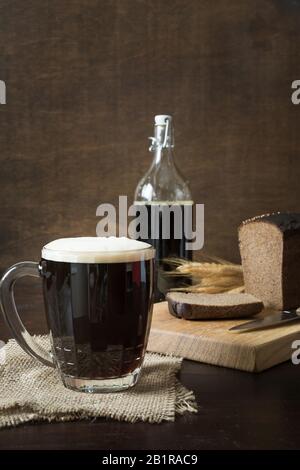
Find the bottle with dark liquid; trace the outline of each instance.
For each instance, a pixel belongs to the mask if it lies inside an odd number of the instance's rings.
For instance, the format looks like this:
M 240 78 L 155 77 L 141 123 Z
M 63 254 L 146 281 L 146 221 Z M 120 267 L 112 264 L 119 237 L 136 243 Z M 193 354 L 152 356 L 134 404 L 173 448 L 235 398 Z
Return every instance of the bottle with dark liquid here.
M 156 250 L 156 272 L 155 295 L 154 299 L 156 302 L 164 300 L 166 292 L 173 287 L 178 287 L 180 280 L 175 276 L 168 276 L 167 271 L 171 269 L 168 258 L 181 258 L 192 259 L 192 251 L 186 249 L 186 238 L 184 226 L 188 217 L 192 219 L 192 209 L 193 203 L 191 194 L 188 184 L 180 173 L 175 163 L 173 155 L 174 141 L 174 135 L 172 121 L 172 117 L 168 115 L 155 115 L 154 135 L 151 139 L 150 151 L 154 153 L 152 165 L 138 184 L 135 193 L 135 205 L 142 205 L 147 208 L 148 216 L 148 228 L 149 234 L 148 238 L 138 238 L 153 245 Z M 163 236 L 164 208 L 169 210 L 169 227 L 167 237 Z M 151 226 L 154 232 L 159 234 L 158 237 L 152 238 Z M 182 217 L 177 216 L 179 211 Z M 192 225 L 192 220 L 188 221 Z

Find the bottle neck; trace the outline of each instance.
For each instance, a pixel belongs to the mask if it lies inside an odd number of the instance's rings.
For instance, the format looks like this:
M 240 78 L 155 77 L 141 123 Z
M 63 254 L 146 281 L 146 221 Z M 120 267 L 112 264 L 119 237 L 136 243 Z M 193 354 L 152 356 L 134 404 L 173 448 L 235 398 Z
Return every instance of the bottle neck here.
M 173 152 L 171 147 L 163 148 L 165 147 L 156 147 L 153 151 L 154 156 L 153 160 L 153 164 L 156 165 L 165 164 L 170 165 L 174 165 Z
M 173 161 L 173 154 L 172 150 L 174 147 L 174 134 L 171 122 L 169 121 L 164 125 L 156 125 L 154 129 L 154 136 L 152 139 L 151 137 L 152 143 L 149 150 L 154 153 L 154 157 L 153 164 L 159 164 L 163 161 L 172 165 Z

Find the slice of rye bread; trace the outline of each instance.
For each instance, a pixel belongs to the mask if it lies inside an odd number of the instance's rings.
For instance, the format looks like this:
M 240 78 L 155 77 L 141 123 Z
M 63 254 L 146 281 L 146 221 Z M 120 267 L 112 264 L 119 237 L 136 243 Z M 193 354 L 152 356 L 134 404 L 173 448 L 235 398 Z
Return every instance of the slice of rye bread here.
M 213 294 L 169 292 L 166 297 L 170 313 L 177 317 L 192 320 L 202 319 L 239 318 L 251 316 L 260 312 L 263 308 L 263 303 L 252 295 L 243 293 L 227 293 Z

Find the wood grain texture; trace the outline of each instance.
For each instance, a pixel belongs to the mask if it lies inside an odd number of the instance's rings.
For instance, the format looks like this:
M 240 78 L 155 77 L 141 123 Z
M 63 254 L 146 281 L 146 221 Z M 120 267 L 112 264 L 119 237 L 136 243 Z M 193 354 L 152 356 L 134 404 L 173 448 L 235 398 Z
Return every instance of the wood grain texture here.
M 291 359 L 293 342 L 300 339 L 300 323 L 292 323 L 285 326 L 241 333 L 227 331 L 232 327 L 244 323 L 246 320 L 209 320 L 189 321 L 171 316 L 168 310 L 167 302 L 154 305 L 153 318 L 148 347 L 150 351 L 170 354 L 201 362 L 253 372 L 259 372 Z
M 205 251 L 233 260 L 238 260 L 237 225 L 245 218 L 271 210 L 299 210 L 300 191 L 299 134 L 300 107 L 291 104 L 291 82 L 300 78 L 299 48 L 300 38 L 300 1 L 258 0 L 102 0 L 26 0 L 2 0 L 0 6 L 0 73 L 7 86 L 7 104 L 0 107 L 0 189 L 0 270 L 21 259 L 39 259 L 41 245 L 58 236 L 95 234 L 97 205 L 102 202 L 116 202 L 119 194 L 132 196 L 137 182 L 149 166 L 151 157 L 147 150 L 147 138 L 152 132 L 152 120 L 155 113 L 172 113 L 175 120 L 177 161 L 190 181 L 195 201 L 205 203 Z

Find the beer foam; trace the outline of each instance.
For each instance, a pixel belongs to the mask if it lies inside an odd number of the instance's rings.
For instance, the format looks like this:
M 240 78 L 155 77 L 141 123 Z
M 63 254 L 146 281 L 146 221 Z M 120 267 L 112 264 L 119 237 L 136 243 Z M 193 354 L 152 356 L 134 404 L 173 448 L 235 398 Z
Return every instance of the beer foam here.
M 138 261 L 151 259 L 155 256 L 155 251 L 150 244 L 124 237 L 76 237 L 72 238 L 61 238 L 53 241 L 45 245 L 42 250 L 42 258 L 48 260 L 63 262 L 88 263 L 117 263 Z

